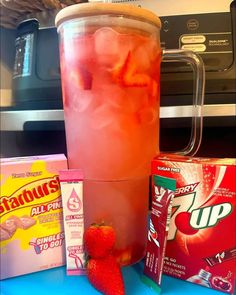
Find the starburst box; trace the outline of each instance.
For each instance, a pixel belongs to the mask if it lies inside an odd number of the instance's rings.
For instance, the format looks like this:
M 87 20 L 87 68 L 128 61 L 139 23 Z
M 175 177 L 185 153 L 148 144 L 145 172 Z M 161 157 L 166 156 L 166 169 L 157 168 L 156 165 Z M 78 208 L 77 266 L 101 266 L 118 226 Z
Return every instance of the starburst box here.
M 165 274 L 188 281 L 231 294 L 234 294 L 236 273 L 236 163 L 236 159 L 220 159 L 192 158 L 180 156 L 163 155 L 156 158 L 152 161 L 152 174 L 176 179 L 176 190 L 173 202 L 172 212 L 163 270 Z
M 62 208 L 61 193 L 58 175 L 59 171 L 67 168 L 67 162 L 66 157 L 62 154 L 50 155 L 29 157 L 7 158 L 0 159 L 1 166 L 0 209 L 0 279 L 3 279 L 59 266 L 65 264 L 64 243 L 64 235 L 62 219 Z

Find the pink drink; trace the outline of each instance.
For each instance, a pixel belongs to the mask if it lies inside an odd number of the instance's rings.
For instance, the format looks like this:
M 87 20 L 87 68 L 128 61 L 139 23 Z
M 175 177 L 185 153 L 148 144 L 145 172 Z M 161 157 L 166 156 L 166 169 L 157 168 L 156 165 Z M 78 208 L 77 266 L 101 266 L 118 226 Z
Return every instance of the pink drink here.
M 158 111 L 159 101 L 157 97 L 159 76 L 160 50 L 155 39 L 132 32 L 127 31 L 122 34 L 113 29 L 105 27 L 97 30 L 93 33 L 82 34 L 71 38 L 67 38 L 61 44 L 61 61 L 65 118 L 67 138 L 68 155 L 71 168 L 86 167 L 84 172 L 86 178 L 103 180 L 124 179 L 138 177 L 149 174 L 150 166 L 150 161 L 157 152 L 157 136 L 159 128 L 159 115 Z
M 69 168 L 82 168 L 85 177 L 84 188 L 84 199 L 85 227 L 94 222 L 103 222 L 113 225 L 117 233 L 116 251 L 120 263 L 124 265 L 136 262 L 144 256 L 146 244 L 149 176 L 151 159 L 158 153 L 159 117 L 159 72 L 161 57 L 161 51 L 158 38 L 153 25 L 142 23 L 144 27 L 143 31 L 131 28 L 119 27 L 85 27 L 75 21 L 71 24 L 62 26 L 60 33 L 60 50 L 64 111 L 66 132 Z

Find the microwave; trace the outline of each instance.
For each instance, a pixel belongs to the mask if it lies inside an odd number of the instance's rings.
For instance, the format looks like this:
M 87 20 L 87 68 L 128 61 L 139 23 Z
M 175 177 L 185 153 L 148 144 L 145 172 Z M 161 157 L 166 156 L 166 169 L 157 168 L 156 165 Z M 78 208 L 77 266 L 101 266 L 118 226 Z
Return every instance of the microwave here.
M 177 1 L 169 0 L 138 0 L 130 1 L 114 0 L 108 2 L 133 4 L 151 10 L 161 18 L 162 26 L 160 38 L 163 49 L 189 49 L 194 51 L 202 57 L 205 65 L 206 74 L 205 97 L 205 115 L 212 118 L 217 117 L 231 117 L 235 116 L 236 90 L 236 14 L 235 1 L 223 0 L 217 2 L 212 5 L 212 1 L 198 0 L 190 6 L 188 0 Z M 39 14 L 19 24 L 16 36 L 16 52 L 15 65 L 13 73 L 13 94 L 16 109 L 62 109 L 62 99 L 59 63 L 58 37 L 54 23 L 54 14 L 48 18 L 44 16 L 42 22 Z M 191 110 L 192 96 L 192 85 L 193 79 L 190 65 L 181 63 L 163 62 L 161 69 L 161 106 L 166 107 L 173 107 L 162 116 L 168 117 L 178 116 L 180 106 L 186 107 L 187 113 Z M 44 21 L 48 20 L 49 24 Z
M 127 1 L 148 9 L 159 15 L 162 23 L 161 36 L 160 34 L 162 49 L 188 49 L 193 51 L 200 55 L 204 63 L 206 72 L 205 99 L 204 101 L 207 118 L 211 117 L 213 124 L 219 124 L 226 123 L 227 119 L 220 120 L 215 117 L 221 117 L 221 114 L 228 113 L 228 122 L 230 125 L 235 124 L 236 82 L 236 1 L 223 0 L 216 2 L 212 6 L 212 1 L 207 1 L 201 0 L 193 2 L 190 7 L 188 0 L 176 1 L 169 0 L 169 1 L 160 0 L 156 1 Z M 192 78 L 191 69 L 188 64 L 163 62 L 161 70 L 161 106 L 190 106 L 192 99 Z

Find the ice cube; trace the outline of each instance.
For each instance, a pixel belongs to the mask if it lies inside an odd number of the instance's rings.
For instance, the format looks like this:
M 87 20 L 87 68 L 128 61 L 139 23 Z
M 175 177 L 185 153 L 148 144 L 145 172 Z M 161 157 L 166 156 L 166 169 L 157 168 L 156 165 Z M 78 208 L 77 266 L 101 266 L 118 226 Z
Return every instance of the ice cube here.
M 120 54 L 119 59 L 120 65 L 123 65 L 127 58 L 128 54 L 133 54 L 133 52 L 136 47 L 136 41 L 135 37 L 130 34 L 120 34 L 119 39 L 119 50 Z
M 119 54 L 118 33 L 116 32 L 112 29 L 108 27 L 104 27 L 97 30 L 94 35 L 95 41 L 95 45 L 96 59 L 100 65 L 107 67 L 112 67 L 116 64 L 119 59 Z
M 151 65 L 151 60 L 150 60 L 147 48 L 145 45 L 141 45 L 134 51 L 133 56 L 134 60 L 139 73 L 142 73 L 148 70 L 150 70 L 149 69 Z
M 158 49 L 158 47 L 157 43 L 153 40 L 150 39 L 145 42 L 139 44 L 133 53 L 133 56 L 135 60 L 138 71 L 141 72 L 149 71 L 153 65 L 153 64 L 157 58 L 160 53 L 160 49 Z
M 97 106 L 97 102 L 94 96 L 90 91 L 86 90 L 80 90 L 82 91 L 77 91 L 73 93 L 72 99 L 71 106 L 74 110 L 74 111 L 82 113 L 83 112 L 89 111 L 96 107 Z
M 108 27 L 104 27 L 102 28 L 97 30 L 94 35 L 95 37 L 95 50 L 98 55 L 102 55 L 106 54 L 110 55 L 114 55 L 119 53 L 118 42 L 118 33 L 112 29 Z
M 121 88 L 120 86 L 114 85 L 104 85 L 103 90 L 104 88 L 104 97 L 106 97 L 106 100 L 109 105 L 115 109 L 119 109 L 119 112 L 124 112 L 126 108 L 127 99 L 127 95 L 125 89 Z M 106 92 L 106 96 L 105 94 Z
M 94 56 L 94 37 L 92 34 L 88 34 L 84 35 L 80 35 L 74 38 L 69 38 L 65 41 L 64 42 L 64 53 L 63 51 L 65 62 L 71 66 L 73 66 L 81 62 L 89 60 Z
M 91 116 L 91 125 L 93 129 L 101 129 L 111 125 L 111 124 L 113 120 L 113 115 L 111 111 L 109 106 L 105 105 L 101 105 L 95 110 Z

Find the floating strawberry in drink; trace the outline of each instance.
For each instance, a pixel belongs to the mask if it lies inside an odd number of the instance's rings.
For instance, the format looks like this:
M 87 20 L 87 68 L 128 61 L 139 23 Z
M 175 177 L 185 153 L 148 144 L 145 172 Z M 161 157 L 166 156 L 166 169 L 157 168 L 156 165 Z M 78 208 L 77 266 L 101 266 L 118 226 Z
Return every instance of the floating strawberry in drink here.
M 75 87 L 80 90 L 86 90 L 91 89 L 92 85 L 92 78 L 91 73 L 89 73 L 86 69 L 82 67 L 78 67 L 76 71 L 72 71 L 68 74 L 69 76 L 68 78 L 70 81 L 74 86 Z
M 127 57 L 122 65 L 115 68 L 113 72 L 113 77 L 116 82 L 124 86 L 129 87 L 148 87 L 152 96 L 156 98 L 157 92 L 157 84 L 155 80 L 151 78 L 148 74 L 145 73 L 141 73 L 137 71 L 136 62 L 133 57 L 130 51 L 129 50 Z

